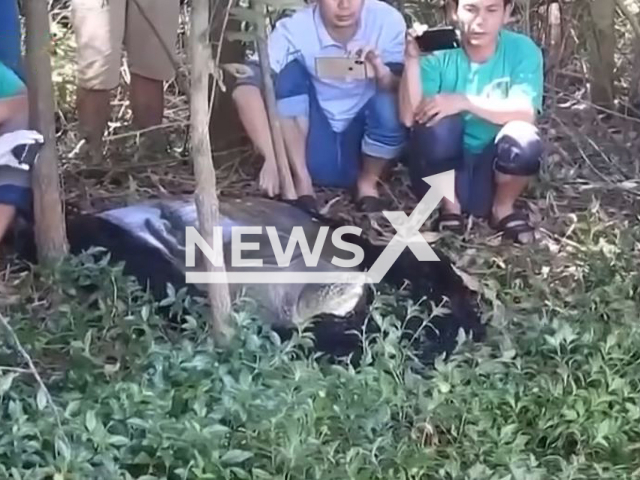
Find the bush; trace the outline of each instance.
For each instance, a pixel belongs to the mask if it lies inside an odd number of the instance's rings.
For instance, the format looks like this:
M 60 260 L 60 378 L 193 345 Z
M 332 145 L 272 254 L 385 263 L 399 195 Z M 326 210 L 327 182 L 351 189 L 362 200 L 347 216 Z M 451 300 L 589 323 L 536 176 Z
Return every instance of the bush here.
M 285 344 L 251 317 L 247 306 L 236 306 L 240 331 L 233 349 L 219 352 L 210 342 L 195 314 L 183 329 L 169 328 L 160 319 L 156 306 L 134 282 L 89 255 L 67 262 L 53 273 L 36 275 L 25 286 L 42 296 L 11 310 L 11 324 L 36 363 L 59 409 L 59 424 L 43 392 L 28 373 L 6 370 L 0 380 L 0 478 L 25 479 L 359 479 L 629 479 L 640 472 L 640 381 L 637 374 L 640 361 L 638 279 L 632 247 L 638 237 L 618 238 L 611 233 L 585 232 L 585 248 L 575 252 L 571 273 L 560 270 L 538 279 L 536 298 L 520 305 L 520 311 L 514 316 L 495 315 L 489 340 L 481 346 L 462 341 L 454 356 L 428 370 L 418 368 L 398 339 L 397 319 L 387 316 L 394 297 L 379 298 L 373 308 L 373 319 L 383 325 L 382 341 L 370 344 L 359 369 L 303 356 L 299 347 L 309 340 L 297 336 Z M 194 300 L 172 291 L 164 305 L 198 310 Z M 0 351 L 0 365 L 21 367 L 13 346 L 8 341 Z M 523 292 L 502 290 L 494 304 L 494 312 L 500 312 Z

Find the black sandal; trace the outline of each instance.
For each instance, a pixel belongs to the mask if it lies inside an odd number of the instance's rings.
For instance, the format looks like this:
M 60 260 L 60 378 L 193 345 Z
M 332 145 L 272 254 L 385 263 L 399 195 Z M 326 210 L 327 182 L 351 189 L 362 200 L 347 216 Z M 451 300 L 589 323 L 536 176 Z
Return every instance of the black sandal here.
M 318 214 L 319 212 L 318 205 L 316 197 L 309 195 L 302 195 L 297 198 L 296 203 L 298 207 L 308 213 L 313 214 Z
M 291 205 L 303 211 L 308 214 L 315 215 L 319 214 L 317 200 L 314 196 L 310 195 L 303 195 L 293 200 L 283 200 L 283 202 Z
M 355 199 L 356 208 L 359 212 L 368 213 L 377 213 L 383 211 L 385 208 L 385 202 L 379 197 L 368 195 L 370 196 L 365 196 Z
M 464 218 L 461 214 L 451 213 L 442 213 L 438 216 L 437 223 L 437 229 L 440 231 L 449 231 L 461 236 L 464 232 Z
M 505 216 L 491 227 L 502 233 L 503 237 L 511 240 L 516 243 L 524 244 L 530 242 L 524 242 L 520 239 L 522 234 L 531 234 L 535 233 L 535 229 L 529 222 L 527 214 L 521 211 L 517 211 Z

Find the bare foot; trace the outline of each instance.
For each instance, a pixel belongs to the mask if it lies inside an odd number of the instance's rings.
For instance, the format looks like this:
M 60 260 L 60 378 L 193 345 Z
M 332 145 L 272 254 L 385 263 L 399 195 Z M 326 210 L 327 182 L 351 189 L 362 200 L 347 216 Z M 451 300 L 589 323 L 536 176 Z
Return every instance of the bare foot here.
M 380 197 L 377 188 L 377 179 L 358 179 L 357 186 L 358 196 L 359 198 L 366 197 Z
M 315 197 L 315 194 L 312 181 L 309 174 L 306 170 L 303 172 L 294 173 L 294 181 L 296 192 L 298 197 L 305 196 L 310 196 Z
M 265 161 L 261 170 L 259 177 L 259 186 L 260 190 L 270 197 L 273 197 L 280 192 L 279 177 L 277 166 L 274 162 Z

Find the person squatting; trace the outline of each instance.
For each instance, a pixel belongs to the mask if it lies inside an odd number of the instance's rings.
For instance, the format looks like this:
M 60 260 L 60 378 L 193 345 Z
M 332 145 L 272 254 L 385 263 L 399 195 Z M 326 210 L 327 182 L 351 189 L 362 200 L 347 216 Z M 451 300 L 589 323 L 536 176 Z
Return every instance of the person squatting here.
M 525 212 L 515 210 L 514 203 L 540 169 L 542 143 L 535 122 L 542 109 L 543 61 L 541 50 L 528 36 L 506 29 L 513 7 L 512 0 L 448 0 L 449 18 L 460 32 L 461 47 L 426 53 L 420 51 L 415 40 L 417 32 L 408 29 L 400 12 L 381 0 L 318 0 L 277 23 L 267 42 L 284 144 L 291 163 L 298 201 L 304 208 L 317 210 L 314 185 L 353 189 L 356 207 L 363 212 L 377 212 L 385 207 L 376 189 L 382 173 L 398 159 L 407 165 L 414 192 L 419 199 L 429 187 L 421 178 L 455 169 L 456 202 L 443 201 L 437 227 L 462 233 L 465 214 L 488 218 L 492 226 L 514 241 L 530 242 L 534 232 Z M 261 77 L 256 56 L 246 61 L 253 74 L 238 80 L 232 93 L 243 126 L 264 161 L 259 178 L 260 188 L 268 195 L 278 195 L 280 188 L 276 159 L 261 91 Z M 372 74 L 367 78 L 325 76 L 319 66 L 323 59 L 352 56 L 363 60 Z
M 408 29 L 401 12 L 382 0 L 317 0 L 278 22 L 268 38 L 268 49 L 285 149 L 290 160 L 299 207 L 317 211 L 315 185 L 351 189 L 357 210 L 376 213 L 385 208 L 377 187 L 382 176 L 397 160 L 406 164 L 414 194 L 420 199 L 429 187 L 423 177 L 454 169 L 456 200 L 443 199 L 437 221 L 438 227 L 462 234 L 466 215 L 487 218 L 491 226 L 513 240 L 525 243 L 533 240 L 534 231 L 525 212 L 517 210 L 514 204 L 541 168 L 543 144 L 535 122 L 542 109 L 543 83 L 543 55 L 531 38 L 506 28 L 513 9 L 513 0 L 448 0 L 448 19 L 460 32 L 460 47 L 426 53 L 419 50 L 414 29 Z M 158 41 L 152 45 L 162 63 L 154 67 L 132 39 L 144 31 L 133 27 L 143 21 L 123 7 L 124 0 L 114 3 L 108 11 L 89 2 L 74 0 L 74 24 L 79 40 L 79 108 L 91 150 L 98 156 L 106 116 L 105 93 L 117 83 L 116 73 L 121 49 L 115 49 L 115 57 L 105 58 L 108 48 L 87 51 L 92 45 L 101 44 L 106 29 L 116 28 L 132 55 L 137 87 L 131 90 L 139 126 L 158 125 L 161 121 L 162 85 L 173 73 L 171 62 Z M 30 170 L 15 159 L 15 145 L 42 141 L 38 133 L 28 130 L 28 104 L 20 51 L 20 31 L 16 0 L 0 0 L 0 29 L 3 33 L 0 43 L 0 237 L 18 211 L 30 216 Z M 262 92 L 259 63 L 255 55 L 245 62 L 252 74 L 238 79 L 231 93 L 245 131 L 264 160 L 257 182 L 269 197 L 280 193 L 278 170 Z M 153 10 L 151 17 L 167 42 L 175 37 L 178 21 L 177 1 L 163 0 L 173 5 L 170 11 Z M 355 57 L 366 66 L 367 76 L 357 77 L 328 71 L 328 59 Z

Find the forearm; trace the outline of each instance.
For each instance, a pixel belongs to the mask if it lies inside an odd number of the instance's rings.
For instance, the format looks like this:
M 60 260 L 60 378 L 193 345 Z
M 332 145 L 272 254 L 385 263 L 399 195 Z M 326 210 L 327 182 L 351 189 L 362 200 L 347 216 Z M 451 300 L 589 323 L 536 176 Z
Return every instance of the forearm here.
M 517 101 L 513 99 L 503 99 L 485 98 L 474 96 L 466 96 L 466 111 L 492 123 L 499 125 L 503 125 L 512 121 L 524 121 L 530 123 L 534 123 L 535 119 L 535 112 L 531 104 L 525 101 Z
M 0 128 L 9 125 L 27 124 L 28 115 L 28 98 L 25 92 L 23 94 L 0 100 Z
M 376 80 L 377 86 L 382 89 L 392 91 L 396 91 L 400 83 L 400 78 L 395 74 L 391 70 L 387 65 L 382 65 L 380 72 L 377 73 Z
M 416 110 L 422 98 L 422 88 L 420 84 L 420 69 L 419 60 L 410 58 L 405 61 L 405 65 L 402 77 L 400 81 L 399 94 L 399 103 L 400 117 L 403 124 L 409 128 L 414 124 Z

